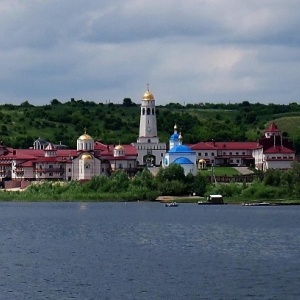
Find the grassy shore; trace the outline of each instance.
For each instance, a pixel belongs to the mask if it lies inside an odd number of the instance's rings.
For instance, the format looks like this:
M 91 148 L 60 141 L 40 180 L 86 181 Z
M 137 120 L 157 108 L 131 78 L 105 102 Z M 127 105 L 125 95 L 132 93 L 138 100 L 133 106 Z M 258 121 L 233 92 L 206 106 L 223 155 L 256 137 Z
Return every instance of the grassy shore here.
M 200 201 L 206 202 L 206 197 L 194 196 L 159 196 L 148 200 L 140 199 L 137 197 L 132 197 L 132 195 L 127 193 L 97 193 L 93 191 L 86 193 L 77 193 L 53 192 L 56 190 L 51 190 L 33 193 L 32 192 L 20 189 L 4 190 L 6 189 L 0 191 L 0 201 L 32 202 L 80 202 L 84 201 L 89 202 L 124 202 L 147 201 L 154 200 L 160 202 L 170 202 L 175 201 L 179 203 L 196 203 Z M 300 205 L 300 199 L 263 199 L 265 198 L 257 199 L 248 199 L 237 197 L 224 197 L 224 202 L 228 204 L 244 204 L 259 203 L 263 202 L 276 205 Z

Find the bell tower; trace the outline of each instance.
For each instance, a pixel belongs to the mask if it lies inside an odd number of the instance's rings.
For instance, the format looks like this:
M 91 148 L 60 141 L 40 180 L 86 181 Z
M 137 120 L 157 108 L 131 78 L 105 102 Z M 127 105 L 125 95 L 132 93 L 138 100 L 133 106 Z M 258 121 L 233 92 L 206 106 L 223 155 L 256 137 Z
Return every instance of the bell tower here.
M 155 106 L 155 100 L 153 95 L 150 91 L 149 88 L 149 84 L 147 84 L 147 90 L 143 96 L 141 103 L 140 118 L 139 136 L 139 140 L 142 142 L 149 141 L 154 142 L 158 142 L 157 131 L 156 111 Z
M 157 131 L 157 124 L 156 113 L 155 100 L 153 95 L 149 89 L 149 84 L 147 84 L 147 91 L 145 92 L 141 101 L 140 119 L 139 134 L 137 142 L 131 144 L 136 148 L 138 155 L 137 160 L 140 165 L 154 166 L 158 166 L 162 164 L 162 159 L 166 151 L 166 143 L 159 142 Z

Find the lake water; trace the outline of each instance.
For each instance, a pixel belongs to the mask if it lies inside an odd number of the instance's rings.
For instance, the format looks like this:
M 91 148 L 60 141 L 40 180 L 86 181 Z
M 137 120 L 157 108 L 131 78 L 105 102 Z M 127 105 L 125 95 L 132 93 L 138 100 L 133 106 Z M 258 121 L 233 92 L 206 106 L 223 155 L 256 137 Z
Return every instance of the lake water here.
M 175 208 L 168 208 L 159 203 L 140 203 L 0 203 L 0 299 L 115 299 L 245 299 L 300 299 L 300 206 L 248 207 L 235 205 L 213 206 L 201 206 L 194 204 L 182 204 Z

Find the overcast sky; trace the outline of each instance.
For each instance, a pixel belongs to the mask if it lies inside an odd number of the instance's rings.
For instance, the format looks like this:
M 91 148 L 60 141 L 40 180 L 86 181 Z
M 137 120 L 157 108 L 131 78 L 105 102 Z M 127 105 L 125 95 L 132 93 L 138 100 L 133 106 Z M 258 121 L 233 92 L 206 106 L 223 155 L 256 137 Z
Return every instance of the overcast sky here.
M 217 103 L 240 102 L 246 100 L 253 103 L 283 103 L 300 102 L 300 0 L 112 0 L 0 0 L 0 103 L 10 103 L 19 104 L 27 100 L 32 104 L 49 104 L 52 99 L 56 98 L 63 102 L 68 101 L 72 98 L 100 102 L 110 101 L 116 103 L 122 103 L 125 96 L 130 98 L 138 104 L 149 83 L 158 105 L 176 102 L 183 104 L 204 102 Z

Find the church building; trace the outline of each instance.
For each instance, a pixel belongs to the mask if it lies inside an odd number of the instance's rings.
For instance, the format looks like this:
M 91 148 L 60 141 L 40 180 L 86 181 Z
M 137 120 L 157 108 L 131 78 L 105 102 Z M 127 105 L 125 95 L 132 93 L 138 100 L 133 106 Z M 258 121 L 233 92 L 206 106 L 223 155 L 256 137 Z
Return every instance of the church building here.
M 176 124 L 174 127 L 174 132 L 171 136 L 169 140 L 169 150 L 165 155 L 162 163 L 162 167 L 167 167 L 171 165 L 172 164 L 177 164 L 181 166 L 184 170 L 185 175 L 191 174 L 195 175 L 197 174 L 196 153 L 196 152 L 192 150 L 187 146 L 182 144 L 183 138 L 181 134 L 178 134 L 178 129 Z

